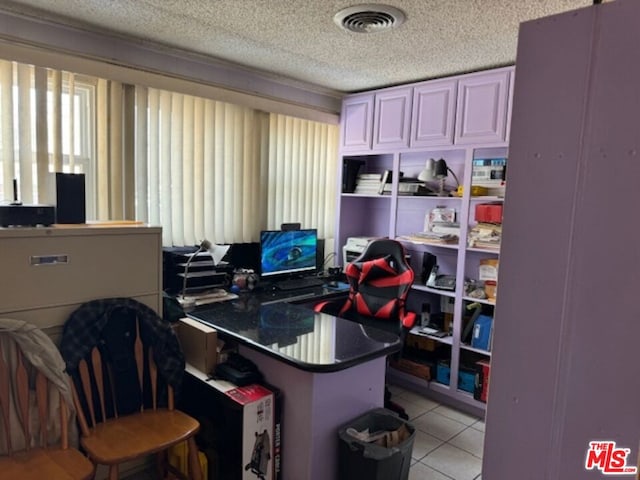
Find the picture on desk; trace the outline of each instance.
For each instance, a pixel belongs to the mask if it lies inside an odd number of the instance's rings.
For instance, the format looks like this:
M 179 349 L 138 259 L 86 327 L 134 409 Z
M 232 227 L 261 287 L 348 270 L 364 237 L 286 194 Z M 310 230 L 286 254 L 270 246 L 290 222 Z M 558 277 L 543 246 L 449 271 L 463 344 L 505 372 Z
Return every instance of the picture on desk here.
M 303 229 L 301 230 L 277 231 L 262 231 L 260 237 L 261 276 L 268 276 L 309 271 L 316 271 L 317 241 L 317 229 Z

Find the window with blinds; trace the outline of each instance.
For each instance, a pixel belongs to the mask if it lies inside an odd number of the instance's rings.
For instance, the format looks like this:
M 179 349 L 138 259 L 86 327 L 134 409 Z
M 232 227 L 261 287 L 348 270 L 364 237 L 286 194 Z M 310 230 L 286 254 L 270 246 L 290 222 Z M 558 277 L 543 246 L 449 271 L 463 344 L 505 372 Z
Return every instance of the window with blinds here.
M 87 218 L 95 218 L 94 186 L 95 182 L 95 129 L 94 124 L 96 78 L 0 60 L 0 201 L 13 201 L 13 179 L 17 180 L 20 199 L 23 203 L 34 203 L 51 201 L 51 172 L 85 173 L 87 181 Z
M 52 172 L 84 173 L 86 177 L 87 220 L 135 219 L 163 226 L 163 245 L 193 245 L 205 239 L 218 243 L 256 242 L 262 229 L 278 229 L 282 223 L 301 223 L 304 228 L 317 228 L 319 236 L 332 244 L 337 186 L 338 126 L 263 111 L 206 98 L 12 62 L 0 60 L 0 202 L 12 201 L 12 179 L 18 179 L 21 200 L 25 203 L 43 202 L 53 198 Z

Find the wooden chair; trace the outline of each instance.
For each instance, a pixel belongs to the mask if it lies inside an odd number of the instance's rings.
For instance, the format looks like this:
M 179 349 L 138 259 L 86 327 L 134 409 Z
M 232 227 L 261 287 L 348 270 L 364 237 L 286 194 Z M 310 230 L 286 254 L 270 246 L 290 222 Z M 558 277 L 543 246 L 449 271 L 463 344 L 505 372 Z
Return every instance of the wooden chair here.
M 74 402 L 78 411 L 78 418 L 81 430 L 81 444 L 93 463 L 109 465 L 109 480 L 118 479 L 118 465 L 124 462 L 156 453 L 158 457 L 158 470 L 163 479 L 168 470 L 180 478 L 190 478 L 194 480 L 202 480 L 202 472 L 199 462 L 195 435 L 199 429 L 198 421 L 182 412 L 174 409 L 173 389 L 166 384 L 167 406 L 161 408 L 158 404 L 161 380 L 153 356 L 153 348 L 143 345 L 140 333 L 140 321 L 135 319 L 135 339 L 133 343 L 136 371 L 142 399 L 151 396 L 151 408 L 145 408 L 143 399 L 137 412 L 123 415 L 118 413 L 117 396 L 117 381 L 107 357 L 96 346 L 91 350 L 88 358 L 80 361 L 77 372 L 71 374 L 74 380 L 73 391 Z M 188 461 L 190 477 L 186 477 L 166 463 L 167 449 L 183 441 L 188 444 Z
M 94 465 L 77 450 L 69 446 L 69 433 L 68 429 L 69 409 L 62 393 L 45 375 L 30 364 L 16 342 L 5 333 L 0 333 L 3 348 L 0 352 L 0 423 L 3 427 L 3 438 L 7 452 L 7 456 L 0 456 L 0 477 L 9 479 L 32 480 L 79 480 L 92 478 L 94 474 Z M 51 438 L 57 436 L 52 430 L 52 425 L 56 424 L 56 419 L 50 416 L 50 405 L 55 405 L 59 413 L 60 439 L 53 445 L 49 444 Z M 36 431 L 31 431 L 30 427 L 34 425 L 32 416 L 36 412 Z M 16 435 L 22 435 L 19 442 L 15 442 Z M 52 395 L 60 396 L 57 404 Z M 32 413 L 32 407 L 38 410 Z M 10 425 L 14 425 L 13 432 Z

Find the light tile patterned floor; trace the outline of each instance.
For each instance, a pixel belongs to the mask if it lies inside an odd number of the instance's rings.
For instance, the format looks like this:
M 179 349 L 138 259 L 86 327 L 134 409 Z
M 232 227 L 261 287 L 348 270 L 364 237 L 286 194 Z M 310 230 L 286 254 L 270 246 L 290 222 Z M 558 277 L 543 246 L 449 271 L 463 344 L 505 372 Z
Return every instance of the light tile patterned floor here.
M 481 480 L 482 457 L 484 438 L 484 421 L 478 418 L 440 404 L 415 393 L 395 386 L 390 386 L 394 401 L 404 407 L 416 429 L 409 480 Z
M 475 417 L 440 404 L 413 392 L 396 386 L 390 386 L 394 402 L 403 406 L 416 430 L 412 454 L 412 464 L 408 480 L 481 480 L 481 473 L 484 436 L 484 421 Z M 132 476 L 128 480 L 154 480 L 154 476 L 148 473 Z

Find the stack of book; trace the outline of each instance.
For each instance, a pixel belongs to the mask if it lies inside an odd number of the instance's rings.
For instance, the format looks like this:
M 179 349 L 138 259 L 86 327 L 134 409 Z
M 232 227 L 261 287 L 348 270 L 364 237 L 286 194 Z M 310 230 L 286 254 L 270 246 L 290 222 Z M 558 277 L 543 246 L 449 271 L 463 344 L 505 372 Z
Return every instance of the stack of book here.
M 381 185 L 382 177 L 382 173 L 363 173 L 358 175 L 356 183 L 356 187 L 354 193 L 364 195 L 378 195 Z
M 419 232 L 412 234 L 399 237 L 399 239 L 408 241 L 419 244 L 422 243 L 447 244 L 457 244 L 459 236 L 447 233 L 437 233 L 428 231 L 426 232 Z
M 450 234 L 459 237 L 460 233 L 460 224 L 457 222 L 434 222 L 429 225 L 429 231 L 433 233 L 442 234 Z
M 479 223 L 470 229 L 468 236 L 468 247 L 498 250 L 500 248 L 502 224 Z

